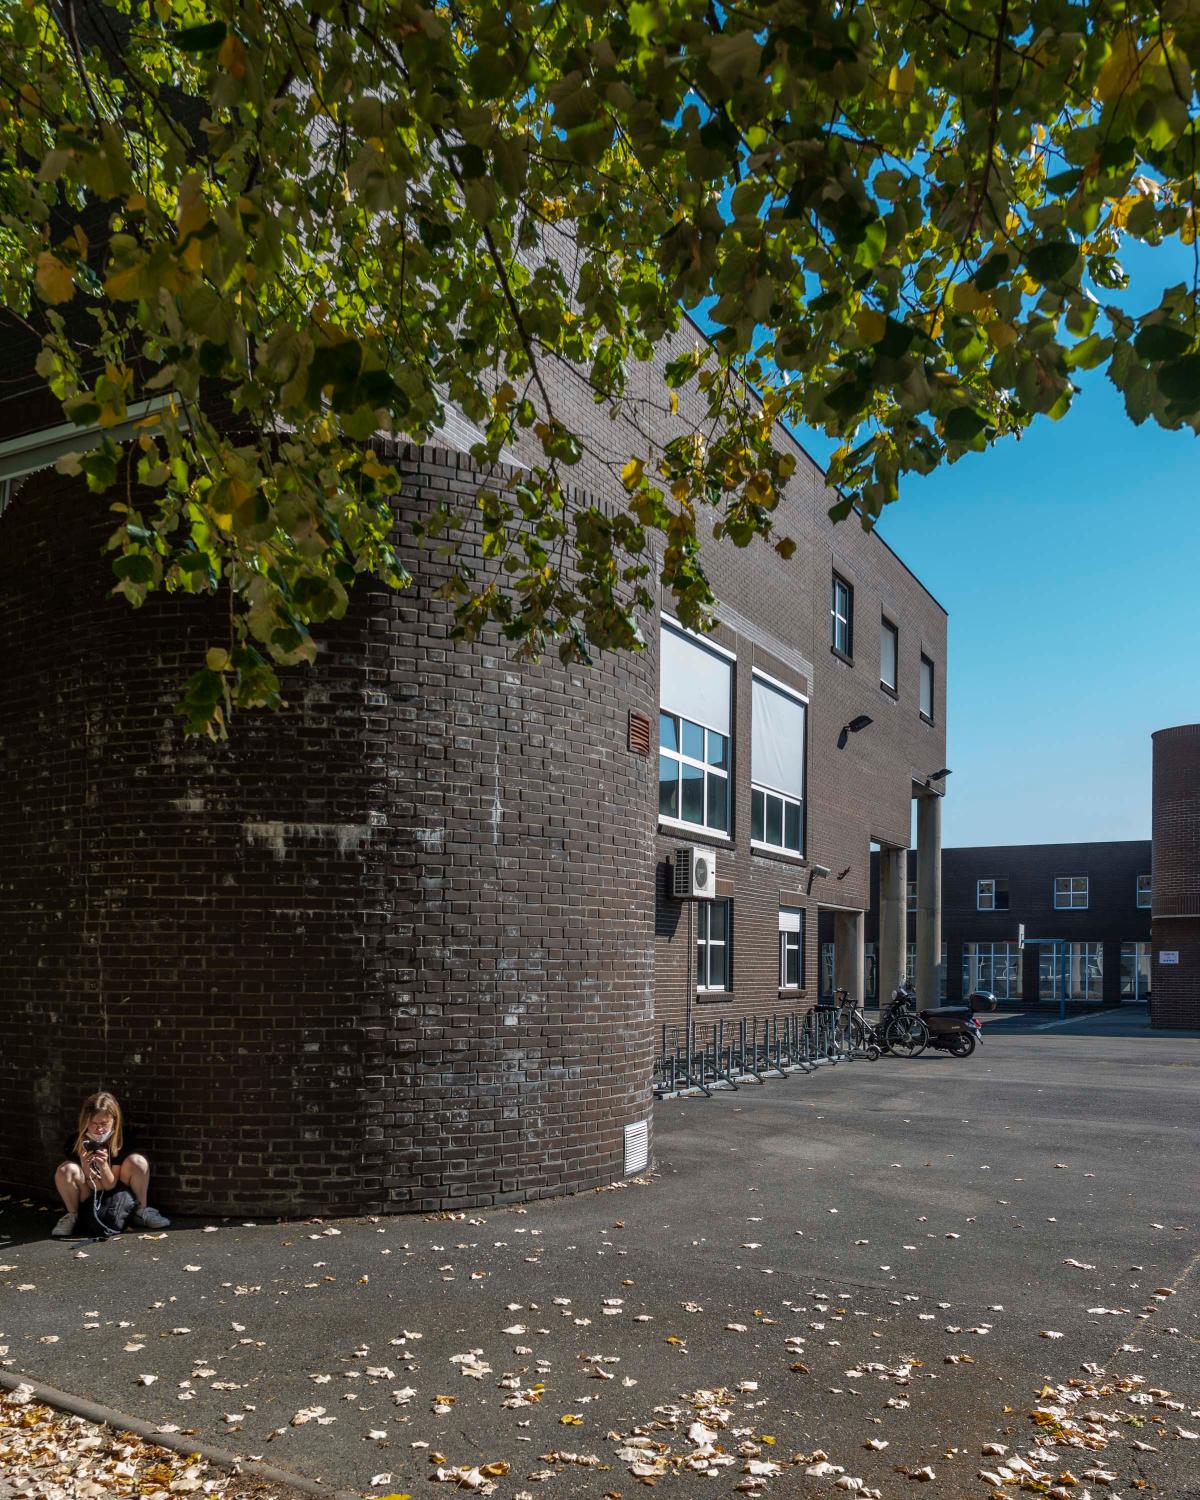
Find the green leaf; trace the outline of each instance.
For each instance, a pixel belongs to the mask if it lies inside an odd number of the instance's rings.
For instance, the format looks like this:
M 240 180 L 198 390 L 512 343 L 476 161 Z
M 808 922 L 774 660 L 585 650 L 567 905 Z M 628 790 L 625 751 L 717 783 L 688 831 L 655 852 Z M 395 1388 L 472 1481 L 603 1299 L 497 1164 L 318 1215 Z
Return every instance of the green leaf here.
M 1134 340 L 1134 350 L 1145 361 L 1155 362 L 1175 359 L 1184 354 L 1194 344 L 1194 337 L 1186 331 L 1164 323 L 1143 324 Z
M 228 34 L 228 28 L 226 22 L 218 20 L 186 28 L 174 34 L 172 38 L 174 45 L 182 51 L 199 52 L 214 50 L 220 46 Z
M 1172 403 L 1193 413 L 1200 404 L 1200 354 L 1193 354 L 1163 365 L 1157 373 L 1158 388 Z
M 1035 245 L 1026 253 L 1025 262 L 1030 274 L 1042 284 L 1063 280 L 1075 266 L 1079 258 L 1079 247 L 1072 242 L 1063 240 L 1048 240 Z
M 948 440 L 956 442 L 970 442 L 980 434 L 988 426 L 988 418 L 970 407 L 960 407 L 955 409 L 944 419 L 943 428 Z

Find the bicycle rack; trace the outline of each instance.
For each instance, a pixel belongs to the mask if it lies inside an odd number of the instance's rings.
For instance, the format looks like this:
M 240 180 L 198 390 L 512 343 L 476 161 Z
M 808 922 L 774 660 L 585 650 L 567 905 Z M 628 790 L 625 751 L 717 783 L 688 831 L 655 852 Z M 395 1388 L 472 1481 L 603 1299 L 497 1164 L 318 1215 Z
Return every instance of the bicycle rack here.
M 736 1091 L 748 1083 L 764 1084 L 769 1076 L 789 1077 L 813 1072 L 817 1067 L 836 1063 L 843 1056 L 856 1056 L 856 1048 L 844 1049 L 839 1040 L 838 1006 L 817 1006 L 805 1011 L 786 1011 L 738 1018 L 735 1025 L 721 1018 L 704 1027 L 661 1026 L 658 1052 L 653 1065 L 653 1090 L 659 1098 L 695 1092 L 710 1098 L 714 1090 Z

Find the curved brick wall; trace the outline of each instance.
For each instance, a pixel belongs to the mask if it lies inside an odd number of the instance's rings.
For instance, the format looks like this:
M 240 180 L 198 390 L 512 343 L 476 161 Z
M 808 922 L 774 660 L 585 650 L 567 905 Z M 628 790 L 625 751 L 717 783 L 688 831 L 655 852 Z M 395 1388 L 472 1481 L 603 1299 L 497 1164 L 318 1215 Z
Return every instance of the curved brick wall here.
M 1153 734 L 1153 806 L 1152 810 L 1153 874 L 1152 943 L 1154 955 L 1151 1010 L 1154 1026 L 1200 1028 L 1200 723 L 1159 730 Z M 1163 964 L 1159 956 L 1165 951 L 1178 954 L 1178 964 Z
M 289 674 L 287 713 L 243 716 L 229 746 L 185 740 L 170 707 L 174 689 L 221 630 L 204 603 L 158 596 L 138 612 L 106 596 L 112 578 L 98 548 L 112 525 L 103 503 L 50 472 L 26 480 L 0 524 L 0 633 L 7 661 L 0 689 L 0 1126 L 29 1151 L 7 1156 L 17 1186 L 44 1191 L 82 1095 L 103 1084 L 121 1096 L 158 1171 L 157 1201 L 179 1212 L 249 1214 L 429 1210 L 551 1194 L 611 1181 L 623 1170 L 623 1127 L 648 1118 L 652 1035 L 654 764 L 626 750 L 627 710 L 656 711 L 657 654 L 601 659 L 592 670 L 519 665 L 504 645 L 459 646 L 446 639 L 447 609 L 430 597 L 445 569 L 409 548 L 417 581 L 403 596 L 362 588 L 314 670 Z M 458 495 L 472 514 L 476 475 L 462 456 L 430 448 L 408 454 L 404 516 Z

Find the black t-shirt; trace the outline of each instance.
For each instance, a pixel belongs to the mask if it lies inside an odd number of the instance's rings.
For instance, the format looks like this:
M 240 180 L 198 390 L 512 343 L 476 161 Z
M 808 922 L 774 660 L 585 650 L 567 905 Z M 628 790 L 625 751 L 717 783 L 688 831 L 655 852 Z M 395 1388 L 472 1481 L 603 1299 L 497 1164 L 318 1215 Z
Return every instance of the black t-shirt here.
M 110 1165 L 114 1171 L 131 1153 L 132 1149 L 123 1138 L 121 1151 L 113 1152 L 110 1145 L 108 1155 Z M 78 1161 L 79 1157 L 76 1148 L 76 1140 L 74 1136 L 69 1136 L 64 1144 L 65 1155 L 69 1160 Z

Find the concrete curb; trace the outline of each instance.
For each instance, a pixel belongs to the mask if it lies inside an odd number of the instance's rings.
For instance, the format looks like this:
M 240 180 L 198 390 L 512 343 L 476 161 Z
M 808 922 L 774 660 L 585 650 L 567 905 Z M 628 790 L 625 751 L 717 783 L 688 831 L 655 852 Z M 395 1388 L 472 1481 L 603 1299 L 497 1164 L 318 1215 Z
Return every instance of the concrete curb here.
M 321 1500 L 363 1500 L 361 1491 L 336 1490 L 321 1482 L 280 1469 L 264 1462 L 240 1458 L 231 1451 L 212 1444 L 176 1433 L 162 1433 L 151 1423 L 106 1406 L 43 1384 L 33 1377 L 0 1370 L 0 1386 L 11 1391 L 22 1385 L 32 1386 L 36 1400 L 54 1408 L 118 1430 L 130 1432 L 149 1443 L 185 1455 L 197 1455 L 218 1467 L 236 1474 L 272 1481 Z M 4 1493 L 4 1482 L 0 1480 L 0 1498 Z

